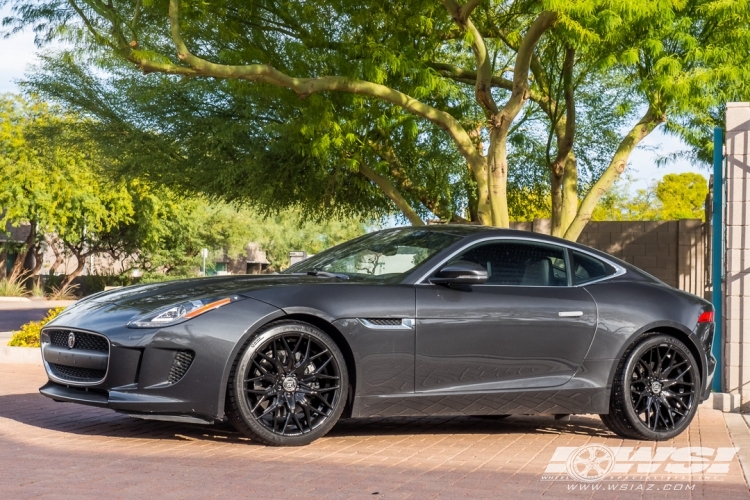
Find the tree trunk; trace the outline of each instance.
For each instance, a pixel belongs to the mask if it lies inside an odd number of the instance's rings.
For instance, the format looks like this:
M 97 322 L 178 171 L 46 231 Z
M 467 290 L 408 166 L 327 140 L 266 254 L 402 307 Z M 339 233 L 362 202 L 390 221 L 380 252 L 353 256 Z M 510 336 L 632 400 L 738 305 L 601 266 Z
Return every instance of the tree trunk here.
M 560 236 L 564 235 L 567 230 L 574 219 L 578 210 L 579 201 L 578 196 L 578 181 L 577 162 L 574 153 L 571 149 L 566 157 L 564 170 L 562 180 L 562 200 L 561 227 Z
M 43 265 L 43 259 L 44 255 L 43 248 L 41 243 L 35 243 L 32 250 L 30 252 L 33 256 L 35 260 L 33 267 L 29 271 L 29 276 L 36 276 L 40 271 Z
M 36 239 L 37 223 L 33 220 L 30 222 L 29 233 L 24 243 L 24 249 L 17 256 L 10 274 L 11 277 L 20 277 L 29 274 L 24 270 L 24 266 L 27 256 L 33 247 Z
M 49 272 L 50 276 L 51 275 L 55 274 L 58 268 L 63 264 L 64 260 L 63 254 L 57 246 L 57 241 L 54 239 L 49 239 L 48 243 L 53 252 L 55 256 L 55 260 L 51 266 Z
M 508 119 L 501 113 L 499 117 L 499 126 L 493 128 L 490 132 L 490 142 L 488 154 L 489 172 L 489 197 L 492 219 L 492 225 L 498 227 L 509 227 L 509 220 L 507 200 L 507 175 L 508 171 L 507 148 L 507 139 L 508 131 L 511 120 Z
M 487 163 L 484 160 L 482 163 L 471 168 L 477 186 L 476 193 L 477 198 L 476 209 L 476 220 L 480 225 L 493 226 L 492 210 L 490 202 L 490 191 L 489 184 Z
M 61 289 L 67 286 L 71 285 L 72 281 L 76 278 L 82 273 L 85 266 L 85 260 L 90 254 L 90 252 L 82 252 L 70 245 L 66 245 L 69 249 L 76 259 L 76 268 L 72 272 L 67 274 L 60 284 Z

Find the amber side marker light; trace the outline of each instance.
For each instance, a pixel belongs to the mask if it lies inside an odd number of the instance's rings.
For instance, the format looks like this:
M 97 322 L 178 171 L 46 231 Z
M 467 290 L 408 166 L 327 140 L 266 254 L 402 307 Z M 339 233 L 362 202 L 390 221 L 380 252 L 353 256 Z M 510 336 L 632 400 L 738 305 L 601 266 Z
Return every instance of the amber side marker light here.
M 712 311 L 705 311 L 700 315 L 698 319 L 698 323 L 709 323 L 714 321 L 714 312 Z M 208 306 L 203 306 L 206 307 Z
M 190 319 L 200 315 L 214 309 L 218 308 L 231 302 L 231 298 L 225 298 L 205 305 L 189 312 L 182 317 L 184 319 Z

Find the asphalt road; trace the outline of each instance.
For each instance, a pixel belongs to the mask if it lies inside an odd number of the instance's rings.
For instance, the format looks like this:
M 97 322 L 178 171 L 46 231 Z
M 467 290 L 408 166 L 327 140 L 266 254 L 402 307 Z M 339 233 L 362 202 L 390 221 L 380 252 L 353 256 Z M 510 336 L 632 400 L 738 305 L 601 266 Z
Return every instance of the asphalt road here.
M 49 307 L 43 307 L 41 308 L 32 308 L 13 310 L 0 310 L 0 332 L 4 332 L 8 331 L 17 330 L 24 324 L 30 321 L 36 321 L 40 320 L 45 316 L 49 309 Z

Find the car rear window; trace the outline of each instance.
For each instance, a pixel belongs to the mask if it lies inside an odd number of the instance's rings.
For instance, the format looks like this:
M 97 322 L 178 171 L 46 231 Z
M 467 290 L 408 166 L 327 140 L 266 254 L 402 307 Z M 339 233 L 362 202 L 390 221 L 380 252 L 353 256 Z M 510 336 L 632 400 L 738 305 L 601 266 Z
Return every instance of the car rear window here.
M 616 273 L 616 269 L 611 265 L 592 256 L 576 251 L 570 251 L 573 274 L 573 285 L 579 285 L 610 276 Z

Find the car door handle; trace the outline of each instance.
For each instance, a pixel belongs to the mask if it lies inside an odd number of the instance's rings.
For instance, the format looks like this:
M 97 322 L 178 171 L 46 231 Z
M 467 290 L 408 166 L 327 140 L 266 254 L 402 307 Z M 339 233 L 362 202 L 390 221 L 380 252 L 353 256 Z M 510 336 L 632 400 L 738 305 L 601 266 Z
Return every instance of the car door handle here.
M 584 314 L 583 313 L 582 311 L 562 311 L 558 313 L 559 317 L 580 317 Z

